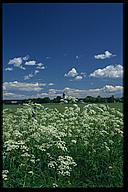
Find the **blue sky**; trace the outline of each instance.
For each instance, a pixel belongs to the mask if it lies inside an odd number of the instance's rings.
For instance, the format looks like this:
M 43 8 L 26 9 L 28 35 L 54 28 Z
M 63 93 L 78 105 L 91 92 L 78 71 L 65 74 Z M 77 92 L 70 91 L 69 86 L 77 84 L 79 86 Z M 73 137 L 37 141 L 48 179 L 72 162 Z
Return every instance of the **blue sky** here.
M 88 95 L 97 96 L 97 95 L 106 96 L 114 95 L 117 96 L 121 96 L 123 87 L 122 79 L 123 69 L 123 4 L 119 3 L 83 3 L 39 3 L 35 4 L 25 3 L 10 3 L 6 4 L 3 4 L 3 99 L 18 99 L 36 97 L 44 97 L 48 96 L 52 98 L 62 94 L 64 90 L 69 95 L 80 97 L 84 97 Z

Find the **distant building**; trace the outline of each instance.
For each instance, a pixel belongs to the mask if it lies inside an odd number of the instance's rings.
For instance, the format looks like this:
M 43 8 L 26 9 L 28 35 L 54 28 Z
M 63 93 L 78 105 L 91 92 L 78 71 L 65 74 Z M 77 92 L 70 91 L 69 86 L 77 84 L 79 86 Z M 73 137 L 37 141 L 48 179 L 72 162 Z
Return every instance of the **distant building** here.
M 23 102 L 23 100 L 3 100 L 3 103 L 6 104 L 22 104 Z
M 63 92 L 63 99 L 65 99 L 66 94 Z
M 17 104 L 19 102 L 17 101 L 11 101 L 12 104 Z

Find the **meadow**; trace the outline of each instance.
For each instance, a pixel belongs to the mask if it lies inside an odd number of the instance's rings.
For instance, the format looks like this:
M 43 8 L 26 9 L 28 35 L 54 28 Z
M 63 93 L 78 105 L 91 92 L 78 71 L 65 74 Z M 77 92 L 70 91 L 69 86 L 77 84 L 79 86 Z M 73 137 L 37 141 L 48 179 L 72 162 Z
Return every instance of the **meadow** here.
M 76 188 L 85 187 L 89 188 L 92 187 L 123 187 L 123 107 L 122 103 L 104 104 L 41 104 L 43 105 L 30 103 L 29 104 L 19 105 L 4 105 L 3 108 L 3 186 L 11 188 L 14 187 L 50 188 L 59 187 L 61 188 L 66 187 Z
M 44 105 L 42 106 L 52 109 L 56 108 L 57 109 L 61 112 L 64 112 L 65 107 L 68 106 L 66 107 L 71 107 L 72 105 L 73 104 L 69 104 L 61 103 L 62 104 L 56 103 L 51 103 L 53 104 L 49 103 L 45 103 L 41 105 Z M 4 104 L 3 107 L 3 109 L 11 109 L 12 111 L 16 111 L 16 109 L 21 107 L 24 105 L 14 104 Z M 123 109 L 123 103 L 108 103 L 104 105 L 107 105 L 121 111 L 122 113 Z M 81 109 L 87 104 L 85 103 L 86 104 L 81 103 L 79 103 L 78 105 Z

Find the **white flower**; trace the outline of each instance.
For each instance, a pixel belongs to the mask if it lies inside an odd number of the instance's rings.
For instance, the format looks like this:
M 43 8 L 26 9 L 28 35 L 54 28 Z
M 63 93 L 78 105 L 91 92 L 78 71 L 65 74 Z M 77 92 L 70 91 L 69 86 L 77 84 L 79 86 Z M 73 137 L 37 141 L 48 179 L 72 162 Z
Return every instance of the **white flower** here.
M 76 144 L 76 140 L 71 140 L 72 143 Z
M 48 164 L 48 167 L 51 168 L 55 168 L 57 165 L 58 164 L 54 161 L 50 161 Z
M 35 160 L 34 159 L 30 159 L 31 162 L 34 163 L 35 163 Z
M 105 146 L 106 150 L 109 151 L 110 151 L 110 148 L 107 146 Z
M 23 157 L 30 157 L 31 155 L 26 152 L 20 155 Z
M 53 183 L 53 188 L 57 187 L 59 186 L 55 183 Z
M 35 173 L 33 171 L 29 171 L 28 173 L 33 175 Z
M 5 180 L 7 180 L 7 176 L 9 172 L 8 170 L 3 170 L 2 173 L 2 178 Z
M 8 170 L 3 170 L 3 179 L 6 180 L 8 179 L 8 172 L 11 179 L 12 178 L 12 174 L 16 169 L 15 176 L 20 179 L 20 174 L 23 175 L 26 168 L 31 180 L 33 174 L 36 172 L 36 168 L 42 166 L 45 164 L 47 165 L 48 174 L 52 171 L 58 173 L 58 179 L 65 177 L 69 177 L 77 165 L 82 167 L 85 164 L 80 163 L 79 158 L 82 158 L 82 154 L 86 154 L 98 169 L 98 165 L 97 160 L 95 162 L 96 156 L 99 156 L 108 162 L 111 154 L 114 154 L 109 152 L 114 150 L 118 153 L 122 150 L 123 124 L 123 113 L 120 112 L 108 106 L 96 104 L 86 104 L 80 111 L 80 107 L 76 104 L 72 104 L 71 108 L 70 106 L 65 107 L 64 112 L 60 112 L 56 109 L 50 109 L 43 106 L 39 104 L 35 104 L 29 103 L 18 109 L 13 114 L 10 110 L 5 110 L 3 114 L 3 157 L 4 167 L 9 167 L 9 173 Z M 76 102 L 76 99 L 70 96 L 69 96 L 63 101 L 72 103 Z M 116 161 L 116 158 L 112 158 L 110 167 L 108 164 L 108 169 L 113 169 L 111 168 Z M 36 115 L 36 121 L 32 117 L 32 113 L 33 109 Z M 55 180 L 52 187 L 58 187 Z M 20 173 L 18 172 L 17 167 L 19 167 Z M 104 155 L 108 152 L 108 156 Z M 116 144 L 118 147 L 116 150 Z

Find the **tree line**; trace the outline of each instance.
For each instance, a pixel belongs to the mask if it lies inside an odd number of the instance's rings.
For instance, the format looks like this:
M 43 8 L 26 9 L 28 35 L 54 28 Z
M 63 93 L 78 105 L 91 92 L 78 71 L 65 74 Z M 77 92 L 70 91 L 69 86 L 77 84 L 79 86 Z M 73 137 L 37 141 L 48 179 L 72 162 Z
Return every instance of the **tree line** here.
M 114 97 L 114 95 L 113 95 L 109 97 L 104 97 L 106 98 L 99 96 L 95 97 L 91 96 L 88 96 L 84 98 L 77 98 L 78 102 L 77 100 L 77 103 L 110 103 L 123 102 L 124 98 L 123 100 L 123 97 L 119 98 Z M 22 100 L 4 100 L 3 103 L 8 104 L 12 104 L 10 103 L 14 104 L 21 103 L 21 104 L 23 103 L 27 103 L 31 101 L 31 102 L 36 103 L 61 103 L 61 101 L 62 97 L 60 96 L 55 97 L 57 98 L 51 99 L 49 97 L 39 98 L 26 99 Z

